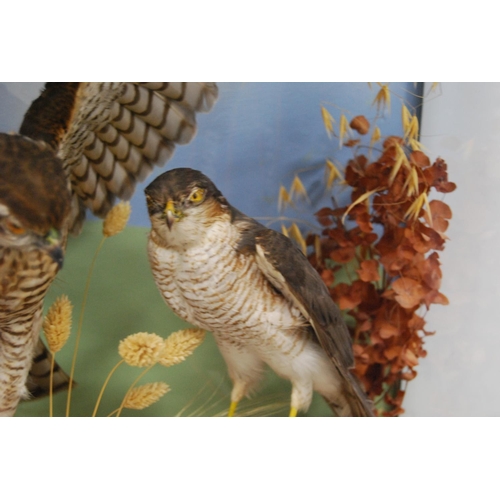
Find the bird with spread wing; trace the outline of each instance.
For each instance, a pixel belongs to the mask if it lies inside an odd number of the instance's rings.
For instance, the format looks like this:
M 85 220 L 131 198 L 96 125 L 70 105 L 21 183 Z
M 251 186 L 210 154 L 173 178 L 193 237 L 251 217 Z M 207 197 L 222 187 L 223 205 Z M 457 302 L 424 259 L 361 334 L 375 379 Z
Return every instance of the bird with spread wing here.
M 164 300 L 178 316 L 198 327 L 211 331 L 226 362 L 233 385 L 229 415 L 233 415 L 240 400 L 256 388 L 266 364 L 292 384 L 290 417 L 309 408 L 314 391 L 320 392 L 337 416 L 372 416 L 372 406 L 350 368 L 354 365 L 351 338 L 340 312 L 320 277 L 299 249 L 285 236 L 264 226 L 232 207 L 208 177 L 198 171 L 184 168 L 171 170 L 160 175 L 145 190 L 148 209 L 152 227 L 148 242 L 148 254 L 155 282 Z
M 215 83 L 115 83 L 49 83 L 28 109 L 18 134 L 0 134 L 0 416 L 13 416 L 21 398 L 48 392 L 50 355 L 39 339 L 44 296 L 62 264 L 68 233 L 79 233 L 87 209 L 99 217 L 104 217 L 117 199 L 129 199 L 137 184 L 149 174 L 155 165 L 162 166 L 172 155 L 175 145 L 188 143 L 196 133 L 196 113 L 209 111 L 218 97 Z M 55 389 L 68 386 L 68 376 L 58 367 L 54 376 Z

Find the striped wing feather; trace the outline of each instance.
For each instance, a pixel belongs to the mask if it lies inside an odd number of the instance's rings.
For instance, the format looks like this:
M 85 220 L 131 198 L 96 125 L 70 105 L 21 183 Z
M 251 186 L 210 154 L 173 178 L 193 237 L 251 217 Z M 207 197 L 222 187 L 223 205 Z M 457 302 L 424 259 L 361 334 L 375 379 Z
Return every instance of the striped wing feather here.
M 185 144 L 191 141 L 196 132 L 196 113 L 209 111 L 217 99 L 218 89 L 213 83 L 82 83 L 76 93 L 75 104 L 68 127 L 59 144 L 58 153 L 70 177 L 73 192 L 72 209 L 72 232 L 78 232 L 84 217 L 85 208 L 89 208 L 95 215 L 104 217 L 112 206 L 116 198 L 129 199 L 133 194 L 136 184 L 144 179 L 156 165 L 161 166 L 172 156 L 176 144 Z

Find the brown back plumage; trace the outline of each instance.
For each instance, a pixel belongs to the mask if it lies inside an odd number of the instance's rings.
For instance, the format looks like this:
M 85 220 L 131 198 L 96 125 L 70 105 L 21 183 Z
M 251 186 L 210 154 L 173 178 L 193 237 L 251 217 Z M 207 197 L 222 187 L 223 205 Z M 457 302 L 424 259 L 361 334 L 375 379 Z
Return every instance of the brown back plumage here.
M 25 227 L 41 234 L 47 233 L 50 228 L 62 229 L 70 211 L 70 200 L 69 185 L 62 169 L 62 162 L 54 155 L 54 151 L 42 142 L 38 142 L 16 135 L 0 134 L 0 203 L 8 206 L 10 210 Z

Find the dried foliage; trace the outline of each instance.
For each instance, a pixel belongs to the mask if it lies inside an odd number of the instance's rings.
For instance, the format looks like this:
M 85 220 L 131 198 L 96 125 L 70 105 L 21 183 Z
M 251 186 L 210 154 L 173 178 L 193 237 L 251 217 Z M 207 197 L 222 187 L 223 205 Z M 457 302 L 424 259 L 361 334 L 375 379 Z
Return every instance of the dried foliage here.
M 162 365 L 167 367 L 175 365 L 184 361 L 187 357 L 191 355 L 195 348 L 199 346 L 203 341 L 205 337 L 205 331 L 197 328 L 186 329 L 173 332 L 164 342 L 164 347 L 161 355 L 158 361 Z
M 43 321 L 43 328 L 47 341 L 49 349 L 53 354 L 59 352 L 66 343 L 71 331 L 72 317 L 72 311 L 73 307 L 68 297 L 63 295 L 56 299 L 49 309 Z
M 417 116 L 402 105 L 401 119 L 403 132 L 401 136 L 384 137 L 377 123 L 381 111 L 389 109 L 391 97 L 390 86 L 379 84 L 373 104 L 377 111 L 372 123 L 363 115 L 354 116 L 348 125 L 344 112 L 340 117 L 337 135 L 333 126 L 335 119 L 325 107 L 320 108 L 327 135 L 340 138 L 340 146 L 350 147 L 353 154 L 342 169 L 338 160 L 325 159 L 325 187 L 327 192 L 336 186 L 350 187 L 350 204 L 340 207 L 332 197 L 332 205 L 321 208 L 315 215 L 322 229 L 304 237 L 295 223 L 288 227 L 282 225 L 282 232 L 297 242 L 319 273 L 330 290 L 331 296 L 343 312 L 353 339 L 355 362 L 354 371 L 364 385 L 369 396 L 374 401 L 379 415 L 395 416 L 404 412 L 402 405 L 407 383 L 417 375 L 416 369 L 420 358 L 425 356 L 424 338 L 433 333 L 426 329 L 424 315 L 432 304 L 448 305 L 447 297 L 439 291 L 442 278 L 438 253 L 444 249 L 448 224 L 452 216 L 450 208 L 443 201 L 431 198 L 433 194 L 453 192 L 457 185 L 448 181 L 447 164 L 440 157 L 432 163 L 419 142 L 419 124 Z M 293 207 L 300 189 L 287 190 L 281 185 L 279 207 Z M 303 186 L 295 175 L 294 186 Z
M 154 365 L 159 360 L 164 348 L 164 340 L 159 336 L 153 333 L 140 332 L 131 335 L 120 341 L 118 349 L 119 354 L 128 365 L 139 367 L 149 367 Z
M 118 234 L 123 231 L 127 224 L 131 213 L 131 207 L 129 202 L 125 202 L 121 201 L 112 207 L 108 214 L 103 222 L 103 235 L 106 237 L 110 237 Z
M 352 188 L 351 205 L 342 207 L 324 207 L 315 214 L 323 229 L 320 235 L 309 234 L 306 241 L 312 249 L 309 259 L 329 288 L 333 299 L 345 313 L 354 344 L 355 364 L 354 371 L 364 385 L 369 396 L 376 404 L 379 415 L 394 416 L 401 414 L 405 387 L 402 382 L 412 380 L 417 374 L 415 369 L 421 357 L 425 356 L 424 337 L 433 333 L 425 329 L 425 321 L 421 312 L 434 304 L 447 305 L 448 299 L 439 291 L 442 277 L 438 253 L 443 250 L 446 239 L 445 232 L 452 214 L 450 208 L 443 201 L 435 200 L 429 202 L 429 194 L 434 190 L 440 193 L 449 193 L 457 187 L 448 180 L 446 162 L 439 158 L 433 163 L 422 151 L 417 141 L 418 121 L 403 105 L 403 137 L 389 136 L 377 150 L 372 146 L 382 138 L 378 127 L 373 127 L 367 156 L 358 153 L 362 147 L 355 148 L 353 158 L 348 161 L 345 170 L 345 183 Z M 351 128 L 361 135 L 369 133 L 370 124 L 364 116 L 357 116 L 351 123 Z M 386 86 L 382 86 L 374 102 L 379 106 L 389 102 Z M 336 178 L 341 178 L 340 174 L 331 175 L 333 162 L 327 160 L 328 186 Z M 339 275 L 343 274 L 348 277 L 339 283 Z
M 42 325 L 51 355 L 50 357 L 49 390 L 49 416 L 53 417 L 53 394 L 55 359 L 55 354 L 63 348 L 67 341 L 71 332 L 72 320 L 72 312 L 73 306 L 67 295 L 62 295 L 56 299 L 49 309 L 43 321 Z M 70 385 L 73 383 L 70 380 Z
M 79 344 L 82 332 L 83 322 L 86 305 L 89 294 L 91 278 L 99 254 L 105 242 L 108 238 L 116 235 L 124 230 L 130 217 L 131 211 L 130 203 L 121 201 L 111 208 L 103 222 L 102 232 L 103 236 L 94 254 L 87 276 L 77 329 L 75 346 L 71 368 L 66 410 L 66 417 L 70 415 L 71 400 L 73 383 Z
M 160 382 L 154 382 L 152 383 L 148 383 L 130 390 L 123 403 L 123 407 L 128 409 L 139 410 L 145 409 L 157 401 L 171 389 L 166 383 Z
M 157 401 L 170 390 L 169 386 L 162 382 L 155 382 L 136 387 L 137 382 L 153 368 L 158 363 L 168 367 L 183 362 L 201 344 L 205 336 L 205 331 L 198 329 L 186 329 L 174 332 L 166 340 L 153 333 L 141 332 L 129 335 L 119 343 L 118 352 L 122 359 L 114 366 L 108 375 L 100 391 L 92 416 L 96 416 L 105 390 L 112 376 L 124 362 L 131 366 L 145 368 L 131 385 L 124 397 L 120 406 L 110 414 L 119 417 L 124 408 L 139 410 L 147 407 Z

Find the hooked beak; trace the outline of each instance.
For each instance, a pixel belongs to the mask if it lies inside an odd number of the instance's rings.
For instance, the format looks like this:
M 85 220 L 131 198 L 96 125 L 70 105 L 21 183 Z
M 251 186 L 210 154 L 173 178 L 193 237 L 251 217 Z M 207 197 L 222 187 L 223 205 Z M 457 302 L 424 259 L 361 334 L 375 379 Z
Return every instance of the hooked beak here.
M 64 252 L 61 245 L 61 237 L 60 232 L 52 228 L 49 232 L 44 238 L 43 242 L 46 249 L 48 253 L 53 260 L 58 266 L 58 271 L 62 268 L 64 257 Z
M 49 250 L 49 254 L 54 261 L 58 266 L 58 270 L 60 270 L 61 269 L 63 265 L 64 255 L 62 248 L 59 246 L 57 246 Z
M 167 225 L 170 231 L 172 229 L 173 223 L 180 219 L 182 217 L 182 213 L 178 210 L 177 210 L 173 201 L 169 199 L 166 205 L 164 213 L 166 220 Z

